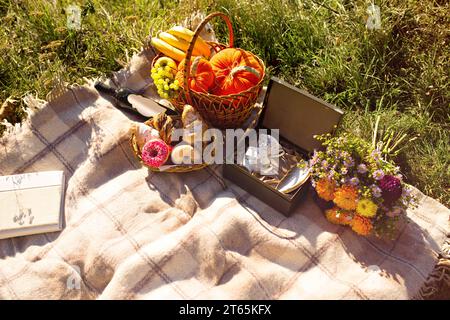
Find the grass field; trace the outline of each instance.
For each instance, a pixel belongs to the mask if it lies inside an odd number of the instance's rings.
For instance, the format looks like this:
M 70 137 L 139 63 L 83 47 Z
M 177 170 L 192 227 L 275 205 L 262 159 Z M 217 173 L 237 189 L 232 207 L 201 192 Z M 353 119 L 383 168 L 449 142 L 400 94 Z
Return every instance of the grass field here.
M 82 82 L 84 77 L 99 76 L 121 68 L 144 43 L 151 29 L 155 32 L 182 20 L 198 9 L 208 12 L 223 11 L 230 15 L 235 30 L 236 46 L 252 51 L 264 59 L 270 74 L 278 76 L 346 110 L 343 128 L 370 139 L 370 128 L 377 115 L 381 116 L 381 126 L 408 136 L 398 145 L 401 149 L 395 159 L 402 167 L 408 182 L 449 206 L 450 202 L 450 14 L 450 3 L 445 0 L 378 0 L 374 2 L 381 8 L 382 26 L 381 30 L 366 30 L 365 23 L 369 1 L 331 0 L 276 0 L 160 1 L 131 0 L 117 1 L 88 1 L 0 0 L 0 102 L 8 100 L 0 114 L 10 122 L 19 122 L 24 115 L 21 99 L 25 94 L 30 93 L 44 99 L 57 80 L 69 83 Z M 81 31 L 67 30 L 65 7 L 70 4 L 78 4 L 84 11 Z M 220 40 L 226 41 L 226 31 L 221 21 L 217 21 L 216 28 Z

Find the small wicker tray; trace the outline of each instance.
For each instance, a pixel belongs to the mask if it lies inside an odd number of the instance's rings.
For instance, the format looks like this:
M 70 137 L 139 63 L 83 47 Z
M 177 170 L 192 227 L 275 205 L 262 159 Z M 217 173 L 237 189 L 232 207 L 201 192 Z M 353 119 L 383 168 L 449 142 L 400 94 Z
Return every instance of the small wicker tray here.
M 143 162 L 141 155 L 141 151 L 137 143 L 136 134 L 135 130 L 132 130 L 130 141 L 132 149 L 137 157 L 144 166 L 148 167 L 151 171 L 158 172 L 170 172 L 174 173 L 179 172 L 177 173 L 188 172 L 198 170 L 205 168 L 207 164 L 180 165 L 168 165 L 167 169 L 161 170 L 158 168 L 154 168 L 147 165 Z M 152 128 L 153 117 L 151 117 L 144 123 Z M 181 121 L 181 116 L 170 116 L 174 122 L 177 120 Z

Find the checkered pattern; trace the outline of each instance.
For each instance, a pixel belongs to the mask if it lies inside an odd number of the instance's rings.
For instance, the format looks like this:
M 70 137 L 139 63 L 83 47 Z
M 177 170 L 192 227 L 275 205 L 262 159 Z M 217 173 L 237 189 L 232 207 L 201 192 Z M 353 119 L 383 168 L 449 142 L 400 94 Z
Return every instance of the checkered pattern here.
M 415 297 L 436 263 L 439 251 L 448 231 L 449 210 L 416 190 L 420 203 L 419 208 L 408 212 L 411 222 L 403 227 L 396 241 L 388 242 L 357 236 L 346 228 L 329 224 L 309 196 L 288 219 L 239 188 L 223 179 L 220 166 L 213 166 L 203 170 L 184 174 L 153 173 L 142 167 L 135 158 L 129 145 L 129 130 L 132 120 L 111 105 L 90 84 L 54 94 L 50 102 L 23 124 L 22 129 L 6 135 L 0 142 L 0 171 L 1 175 L 47 170 L 64 170 L 67 176 L 65 207 L 66 228 L 61 232 L 0 240 L 0 298 L 5 299 L 253 299 L 405 299 Z M 116 74 L 110 82 L 138 89 L 145 86 L 151 54 L 144 52 L 135 57 L 128 68 Z

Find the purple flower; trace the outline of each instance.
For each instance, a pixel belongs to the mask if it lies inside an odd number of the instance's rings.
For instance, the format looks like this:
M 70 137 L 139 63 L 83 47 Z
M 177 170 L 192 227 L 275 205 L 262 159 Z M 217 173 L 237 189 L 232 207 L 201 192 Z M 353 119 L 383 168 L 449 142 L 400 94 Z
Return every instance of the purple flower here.
M 381 151 L 380 151 L 377 149 L 376 149 L 372 151 L 371 156 L 375 159 L 373 160 L 377 161 L 381 159 Z
M 336 172 L 332 169 L 332 170 L 329 171 L 328 177 L 329 179 L 333 179 Z
M 363 174 L 367 172 L 368 170 L 366 165 L 362 163 L 363 164 L 359 164 L 358 166 L 358 170 L 357 168 L 358 173 Z
M 340 155 L 340 158 L 344 160 L 349 160 L 347 159 L 351 158 L 350 154 L 346 151 L 342 151 Z
M 327 161 L 325 160 L 324 159 L 321 163 L 323 168 L 325 169 L 329 168 L 327 167 L 329 166 Z
M 410 188 L 406 187 L 404 189 L 403 187 L 402 193 L 402 197 L 410 197 L 412 190 Z
M 373 172 L 373 178 L 376 180 L 381 180 L 384 176 L 385 175 L 383 171 L 384 170 L 379 169 Z
M 352 157 L 348 157 L 348 158 L 343 161 L 345 162 L 343 162 L 345 167 L 350 168 L 348 167 L 353 167 L 355 163 Z
M 311 166 L 315 165 L 318 161 L 319 159 L 319 155 L 317 151 L 315 150 L 313 155 L 311 159 L 310 158 L 310 162 Z
M 374 185 L 372 185 L 371 188 L 373 196 L 377 198 L 381 197 L 382 193 L 382 191 L 378 186 Z
M 349 182 L 351 185 L 356 186 L 359 184 L 359 179 L 356 177 L 354 177 L 350 179 Z

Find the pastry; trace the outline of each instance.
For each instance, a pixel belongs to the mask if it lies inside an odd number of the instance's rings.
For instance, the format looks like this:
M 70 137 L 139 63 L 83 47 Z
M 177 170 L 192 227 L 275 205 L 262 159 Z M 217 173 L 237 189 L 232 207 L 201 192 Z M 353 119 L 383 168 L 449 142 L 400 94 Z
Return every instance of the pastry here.
M 153 128 L 154 128 L 159 131 L 160 131 L 167 120 L 168 118 L 164 111 L 161 113 L 157 114 L 153 119 Z
M 139 123 L 134 125 L 134 132 L 136 137 L 136 141 L 139 148 L 142 149 L 146 142 L 151 139 L 160 138 L 159 133 L 158 131 L 143 123 Z
M 201 122 L 201 118 L 197 111 L 190 105 L 185 105 L 183 109 L 182 116 L 183 127 L 187 127 L 193 122 L 197 120 L 200 120 Z
M 192 145 L 195 143 L 196 139 L 200 141 L 204 140 L 203 139 L 203 134 L 206 129 L 205 125 L 204 124 L 201 120 L 196 120 L 194 121 L 184 128 L 182 140 Z
M 195 148 L 191 145 L 185 142 L 182 142 L 178 144 L 172 149 L 171 156 L 171 161 L 175 164 L 183 164 L 187 165 L 201 162 L 201 152 L 197 149 Z
M 144 148 L 143 146 L 141 157 L 144 163 L 150 167 L 157 168 L 166 163 L 170 153 L 170 148 L 163 140 L 159 139 L 151 139 L 145 143 Z

